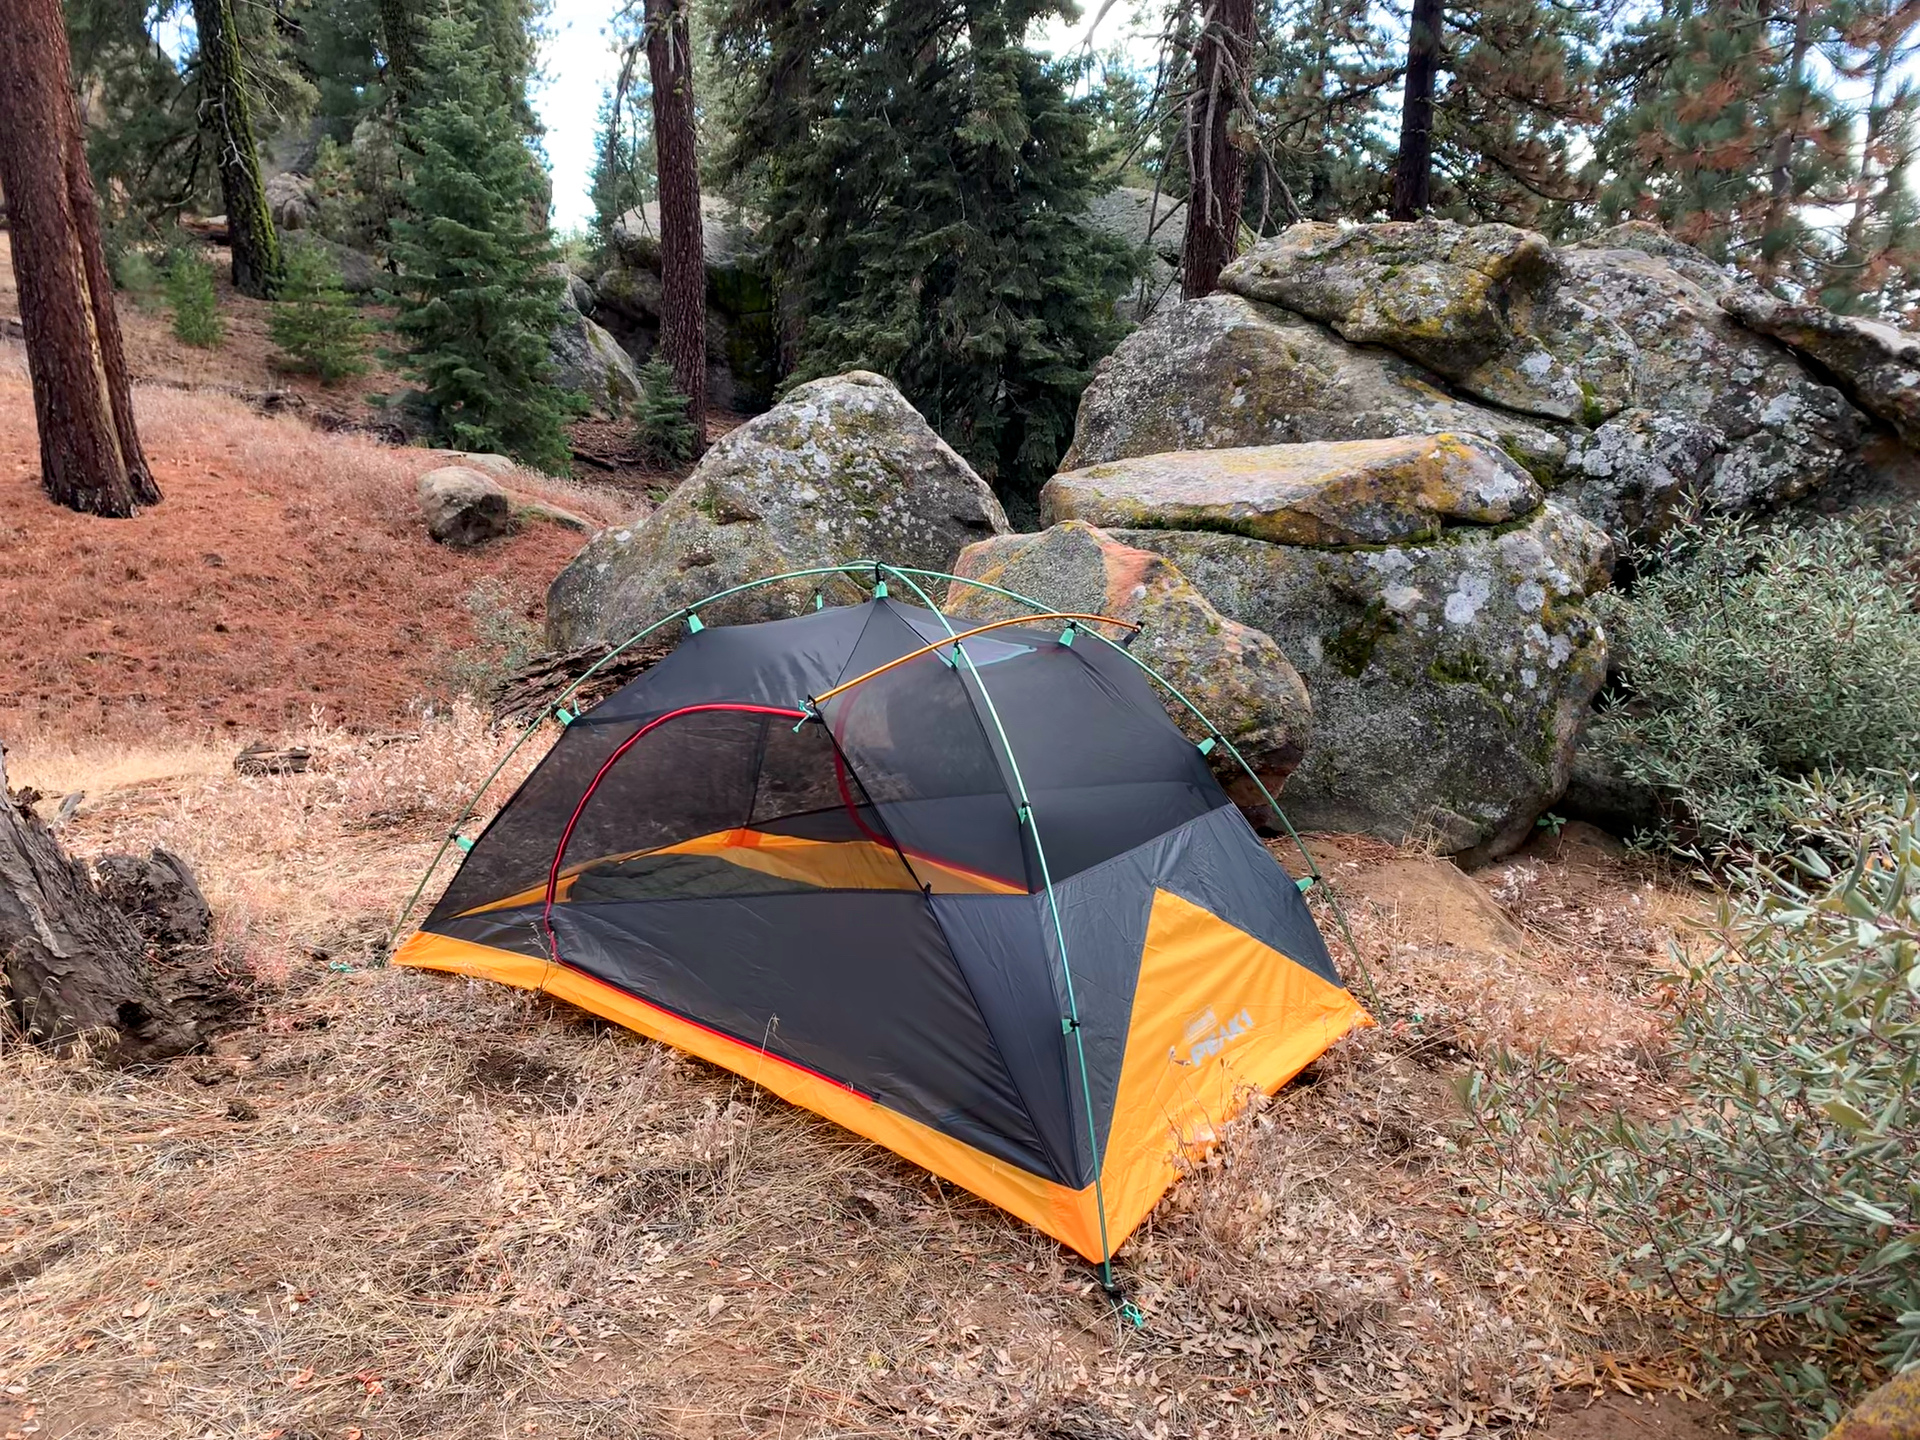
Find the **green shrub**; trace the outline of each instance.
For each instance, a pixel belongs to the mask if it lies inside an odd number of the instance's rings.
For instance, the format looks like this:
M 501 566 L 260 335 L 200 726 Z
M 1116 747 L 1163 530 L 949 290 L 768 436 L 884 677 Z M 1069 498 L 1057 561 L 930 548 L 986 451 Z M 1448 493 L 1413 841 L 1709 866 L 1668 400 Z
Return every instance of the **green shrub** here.
M 1548 1057 L 1511 1057 L 1469 1079 L 1464 1093 L 1506 1176 L 1545 1175 L 1530 1196 L 1549 1213 L 1595 1226 L 1632 1277 L 1719 1318 L 1714 1344 L 1726 1384 L 1762 1392 L 1751 1417 L 1770 1434 L 1820 1434 L 1839 1414 L 1844 1393 L 1871 1380 L 1873 1368 L 1899 1369 L 1920 1362 L 1920 906 L 1920 798 L 1870 786 L 1801 784 L 1786 787 L 1791 823 L 1811 844 L 1791 859 L 1741 867 L 1698 956 L 1675 951 L 1674 1026 L 1666 1069 L 1677 1098 L 1650 1090 L 1637 1109 L 1594 1118 L 1569 1067 Z M 1822 856 L 1844 839 L 1851 861 L 1835 865 Z
M 217 348 L 224 340 L 224 326 L 217 304 L 212 266 L 197 249 L 183 248 L 172 254 L 167 267 L 166 292 L 172 312 L 172 327 L 175 337 L 184 344 L 201 348 Z
M 677 388 L 671 367 L 656 353 L 640 371 L 641 392 L 634 402 L 635 443 L 645 456 L 656 463 L 669 464 L 684 462 L 692 455 L 696 437 L 695 424 L 690 416 L 687 397 Z
M 1665 839 L 1715 852 L 1775 849 L 1789 840 L 1792 781 L 1816 774 L 1886 770 L 1907 774 L 1920 767 L 1920 588 L 1908 568 L 1917 538 L 1914 523 L 1881 516 L 1871 519 L 1829 519 L 1770 529 L 1727 519 L 1682 526 L 1641 558 L 1641 575 L 1630 591 L 1601 596 L 1597 606 L 1617 645 L 1625 697 L 1597 719 L 1594 739 L 1634 781 L 1655 787 L 1676 811 L 1677 827 Z
M 280 351 L 280 361 L 289 368 L 314 374 L 327 384 L 365 371 L 364 348 L 367 327 L 341 287 L 339 268 L 321 244 L 294 241 L 284 252 L 284 276 L 268 321 L 271 338 Z
M 503 681 L 543 651 L 543 637 L 538 627 L 526 618 L 524 603 L 517 602 L 512 592 L 498 580 L 484 579 L 472 585 L 463 600 L 473 624 L 474 644 L 454 652 L 447 660 L 446 677 L 453 691 L 483 705 L 492 703 Z

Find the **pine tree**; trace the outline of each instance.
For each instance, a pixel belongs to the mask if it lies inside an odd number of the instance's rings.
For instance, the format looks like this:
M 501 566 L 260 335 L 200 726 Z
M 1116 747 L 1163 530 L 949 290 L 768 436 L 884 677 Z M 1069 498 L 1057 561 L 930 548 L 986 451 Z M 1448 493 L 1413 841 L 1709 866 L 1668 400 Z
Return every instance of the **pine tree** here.
M 530 464 L 557 470 L 567 465 L 563 399 L 550 378 L 549 336 L 560 320 L 562 280 L 548 268 L 557 255 L 543 220 L 545 179 L 527 145 L 520 117 L 490 67 L 475 20 L 459 15 L 433 19 L 425 28 L 419 102 L 406 116 L 403 132 L 408 174 L 404 196 L 409 217 L 393 222 L 393 254 L 399 266 L 397 331 L 410 343 L 406 366 L 420 383 L 442 438 L 460 449 L 505 451 Z
M 1261 14 L 1254 63 L 1254 130 L 1260 141 L 1245 208 L 1247 222 L 1260 234 L 1298 218 L 1324 220 L 1366 217 L 1385 208 L 1384 180 L 1392 171 L 1394 151 L 1378 120 L 1402 72 L 1378 8 L 1370 0 L 1273 0 Z
M 169 304 L 172 310 L 172 332 L 180 342 L 198 348 L 217 348 L 224 340 L 224 323 L 218 308 L 212 265 L 196 247 L 184 246 L 173 252 L 168 265 L 166 287 Z
M 364 350 L 367 328 L 341 286 L 339 269 L 327 251 L 318 243 L 296 240 L 285 249 L 283 281 L 269 319 L 269 332 L 287 368 L 313 373 L 326 385 L 364 372 Z
M 1808 211 L 1843 198 L 1846 145 L 1842 110 L 1810 61 L 1831 40 L 1838 10 L 1806 0 L 1705 0 L 1666 0 L 1658 14 L 1630 27 L 1608 62 L 1616 103 L 1600 138 L 1600 162 L 1607 178 L 1598 205 L 1602 220 L 1636 217 L 1652 220 L 1715 258 L 1740 263 L 1765 278 L 1777 278 L 1810 242 Z
M 1022 43 L 1029 27 L 1055 11 L 1047 0 L 739 0 L 721 30 L 727 57 L 742 80 L 726 174 L 758 188 L 754 198 L 770 218 L 764 234 L 786 311 L 800 318 L 789 342 L 799 377 L 861 367 L 889 374 L 938 431 L 1011 500 L 1029 497 L 1059 459 L 1093 365 L 1119 337 L 1111 302 L 1127 286 L 1132 260 L 1123 243 L 1092 232 L 1078 219 L 1098 189 L 1090 106 L 1069 97 L 1069 69 L 1040 59 Z
M 689 412 L 687 398 L 676 386 L 672 369 L 657 353 L 639 371 L 641 390 L 635 402 L 633 415 L 635 443 L 644 455 L 657 463 L 678 463 L 691 459 L 697 434 Z

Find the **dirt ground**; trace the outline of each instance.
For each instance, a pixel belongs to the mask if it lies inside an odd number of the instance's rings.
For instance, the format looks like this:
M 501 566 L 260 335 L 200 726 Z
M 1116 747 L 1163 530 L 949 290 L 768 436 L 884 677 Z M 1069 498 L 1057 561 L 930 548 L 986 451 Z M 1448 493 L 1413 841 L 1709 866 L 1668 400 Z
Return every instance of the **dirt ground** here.
M 1122 1324 L 1082 1261 L 1002 1213 L 734 1077 L 536 995 L 384 966 L 403 908 L 469 791 L 511 742 L 452 692 L 504 633 L 537 625 L 543 588 L 582 537 L 543 521 L 476 553 L 445 552 L 419 532 L 411 485 L 436 457 L 267 415 L 229 392 L 186 390 L 163 341 L 139 331 L 141 425 L 167 501 L 130 523 L 67 516 L 42 497 L 19 346 L 0 342 L 0 596 L 10 648 L 0 719 L 12 783 L 83 798 L 60 834 L 77 855 L 166 846 L 188 859 L 214 907 L 216 957 L 258 1005 L 206 1053 L 149 1073 L 113 1073 L 0 1042 L 0 1439 L 437 1440 L 441 1437 L 1004 1436 L 1052 1440 L 1268 1436 L 1704 1440 L 1733 1430 L 1705 1401 L 1671 1315 L 1612 1275 L 1588 1232 L 1495 1193 L 1465 1137 L 1455 1082 L 1496 1047 L 1544 1048 L 1571 1061 L 1597 1101 L 1656 1084 L 1666 946 L 1702 898 L 1578 825 L 1472 877 L 1435 857 L 1354 837 L 1308 837 L 1327 884 L 1308 892 L 1329 935 L 1340 896 L 1365 966 L 1335 952 L 1380 1019 L 1237 1121 L 1123 1248 L 1116 1267 L 1146 1326 Z M 521 491 L 602 522 L 635 503 L 630 489 L 517 477 Z M 233 751 L 256 736 L 306 745 L 315 764 L 303 775 L 236 776 Z M 247 340 L 201 382 L 258 389 Z M 546 735 L 519 751 L 485 799 L 483 816 L 538 762 Z

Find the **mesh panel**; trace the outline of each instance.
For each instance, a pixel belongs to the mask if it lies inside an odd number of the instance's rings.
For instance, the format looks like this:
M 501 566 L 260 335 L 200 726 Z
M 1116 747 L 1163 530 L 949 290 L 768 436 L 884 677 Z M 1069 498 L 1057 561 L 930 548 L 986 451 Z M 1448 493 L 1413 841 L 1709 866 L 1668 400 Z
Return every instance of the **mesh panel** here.
M 1031 890 L 1030 869 L 1018 818 L 1003 775 L 960 678 L 941 658 L 928 653 L 894 667 L 826 702 L 821 713 L 852 770 L 858 773 L 887 828 L 921 879 L 930 882 L 937 869 L 970 872 L 1008 889 Z

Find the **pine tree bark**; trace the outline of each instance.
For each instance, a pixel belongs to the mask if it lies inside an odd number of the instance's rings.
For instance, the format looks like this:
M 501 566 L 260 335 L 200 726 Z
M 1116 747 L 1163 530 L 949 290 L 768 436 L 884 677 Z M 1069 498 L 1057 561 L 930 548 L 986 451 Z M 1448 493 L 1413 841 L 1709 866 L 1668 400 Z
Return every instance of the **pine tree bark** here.
M 213 140 L 230 235 L 233 286 L 240 292 L 260 299 L 270 296 L 282 273 L 279 247 L 261 176 L 240 49 L 231 0 L 192 0 L 200 54 L 200 123 Z
M 84 867 L 65 855 L 55 837 L 23 801 L 6 788 L 4 758 L 0 756 L 0 966 L 14 1020 L 31 1040 L 62 1047 L 84 1040 L 112 1064 L 150 1063 L 188 1052 L 202 1043 L 196 1024 L 160 992 L 142 938 L 129 919 L 100 896 Z
M 1244 152 L 1234 141 L 1231 121 L 1248 86 L 1247 69 L 1253 42 L 1255 16 L 1253 0 L 1201 0 L 1201 25 L 1195 48 L 1196 78 L 1187 113 L 1186 143 L 1190 182 L 1182 257 L 1182 294 L 1189 299 L 1211 294 L 1223 270 L 1236 257 L 1245 186 Z
M 692 62 L 686 0 L 645 0 L 644 13 L 651 84 L 659 200 L 662 291 L 660 346 L 688 406 L 695 427 L 695 457 L 705 451 L 706 377 L 705 310 L 706 283 L 696 141 Z
M 377 0 L 385 64 L 384 73 L 388 98 L 400 109 L 404 109 L 410 100 L 412 85 L 418 69 L 420 38 L 414 8 L 418 0 Z
M 7 197 L 11 249 L 40 443 L 42 485 L 53 501 L 85 513 L 125 519 L 161 498 L 137 436 L 123 343 L 101 244 L 99 213 L 73 92 L 68 44 L 59 0 L 5 0 L 0 5 L 0 189 Z
M 1394 221 L 1416 220 L 1425 215 L 1430 203 L 1434 98 L 1444 19 L 1444 0 L 1414 0 L 1411 16 L 1408 57 L 1403 96 L 1401 133 L 1390 216 Z

